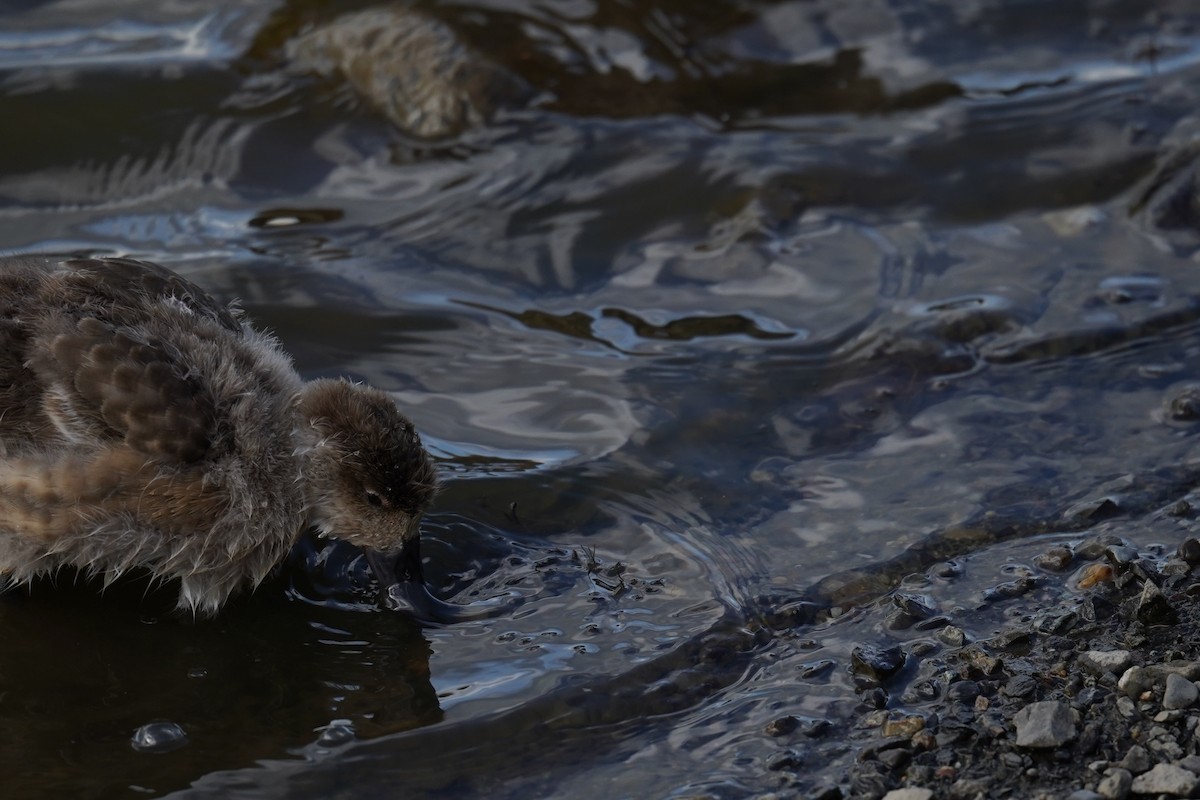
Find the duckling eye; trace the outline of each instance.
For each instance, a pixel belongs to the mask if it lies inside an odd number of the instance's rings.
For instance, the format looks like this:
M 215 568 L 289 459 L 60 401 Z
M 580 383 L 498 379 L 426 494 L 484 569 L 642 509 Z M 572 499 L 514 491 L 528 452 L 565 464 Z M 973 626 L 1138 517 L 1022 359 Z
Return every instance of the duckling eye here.
M 369 489 L 364 489 L 364 493 L 367 503 L 373 507 L 379 508 L 384 506 L 384 499 L 376 492 Z

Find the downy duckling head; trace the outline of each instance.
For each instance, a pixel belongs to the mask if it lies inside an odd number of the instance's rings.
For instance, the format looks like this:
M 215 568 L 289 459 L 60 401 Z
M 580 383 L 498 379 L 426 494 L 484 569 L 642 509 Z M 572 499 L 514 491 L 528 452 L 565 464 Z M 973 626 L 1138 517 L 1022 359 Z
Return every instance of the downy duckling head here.
M 343 380 L 322 379 L 305 384 L 300 400 L 301 423 L 312 439 L 307 449 L 304 478 L 310 503 L 310 522 L 325 535 L 340 539 L 362 548 L 381 588 L 385 591 L 400 582 L 422 583 L 418 525 L 437 490 L 436 470 L 411 421 L 400 412 L 392 398 L 382 391 Z

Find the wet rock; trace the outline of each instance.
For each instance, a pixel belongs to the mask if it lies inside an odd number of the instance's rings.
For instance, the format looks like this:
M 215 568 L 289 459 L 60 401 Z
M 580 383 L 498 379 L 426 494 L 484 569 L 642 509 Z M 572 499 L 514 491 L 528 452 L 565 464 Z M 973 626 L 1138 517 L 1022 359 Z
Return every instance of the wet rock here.
M 888 694 L 883 688 L 876 687 L 863 693 L 862 698 L 862 702 L 870 708 L 878 709 L 882 709 L 886 707 L 889 700 Z
M 774 737 L 784 736 L 794 732 L 800 727 L 800 720 L 796 717 L 792 715 L 786 715 L 770 722 L 765 726 L 764 731 L 767 735 Z
M 1192 566 L 1187 561 L 1181 558 L 1173 558 L 1164 563 L 1161 570 L 1161 575 L 1165 578 L 1181 578 L 1191 573 Z
M 1183 542 L 1179 547 L 1178 552 L 1179 557 L 1191 565 L 1200 564 L 1200 539 L 1190 537 Z
M 925 719 L 918 715 L 911 715 L 898 719 L 887 719 L 882 726 L 882 735 L 886 737 L 900 736 L 910 738 L 925 727 Z
M 947 625 L 938 631 L 937 636 L 944 643 L 951 646 L 961 646 L 965 644 L 966 638 L 965 632 L 959 627 Z
M 1120 568 L 1127 568 L 1138 556 L 1138 551 L 1134 548 L 1122 545 L 1111 545 L 1105 548 L 1104 553 L 1105 558 L 1114 566 Z
M 1190 422 L 1200 419 L 1200 386 L 1190 384 L 1173 389 L 1164 402 L 1164 416 L 1171 420 L 1182 422 Z
M 1200 691 L 1193 682 L 1178 674 L 1172 673 L 1167 675 L 1162 705 L 1165 710 L 1180 709 L 1191 707 L 1200 697 Z
M 134 733 L 131 740 L 132 748 L 140 752 L 151 753 L 164 753 L 173 751 L 183 747 L 187 744 L 188 740 L 187 734 L 178 724 L 167 721 L 159 721 L 139 727 Z
M 1033 636 L 1028 630 L 1010 630 L 993 637 L 991 641 L 994 646 L 1009 654 L 1023 654 L 1029 651 Z
M 800 676 L 806 680 L 810 680 L 822 677 L 826 675 L 836 666 L 836 662 L 831 659 L 822 659 L 817 661 L 805 663 L 800 668 Z
M 1144 583 L 1142 593 L 1136 604 L 1136 619 L 1146 625 L 1172 625 L 1178 623 L 1178 615 L 1167 599 L 1152 581 L 1148 580 Z
M 1033 696 L 1037 688 L 1037 683 L 1035 679 L 1028 675 L 1021 674 L 1013 677 L 1004 685 L 1002 692 L 1005 696 L 1016 698 L 1029 698 Z
M 1104 800 L 1103 796 L 1096 792 L 1084 789 L 1080 789 L 1066 796 L 1066 800 Z
M 317 740 L 318 745 L 324 747 L 336 747 L 355 740 L 356 735 L 352 720 L 338 719 L 332 721 L 321 729 L 320 735 Z
M 829 732 L 832 728 L 832 723 L 825 719 L 814 719 L 802 729 L 802 734 L 809 738 L 818 738 L 823 736 Z
M 926 598 L 907 593 L 899 592 L 892 596 L 892 603 L 905 615 L 915 620 L 927 619 L 937 613 L 933 603 Z
M 1112 650 L 1110 651 L 1087 651 L 1080 655 L 1077 662 L 1085 671 L 1098 677 L 1106 673 L 1110 673 L 1121 676 L 1130 665 L 1132 660 L 1132 653 L 1127 650 Z
M 1069 566 L 1073 555 L 1071 549 L 1064 547 L 1053 547 L 1045 553 L 1039 555 L 1034 558 L 1034 564 L 1043 569 L 1057 572 L 1065 570 Z
M 982 596 L 988 602 L 997 602 L 1022 597 L 1037 586 L 1037 580 L 1031 577 L 1024 577 L 1010 581 L 1004 582 L 983 591 Z
M 868 645 L 861 645 L 853 649 L 851 656 L 852 670 L 857 674 L 877 682 L 883 682 L 900 670 L 904 666 L 905 658 L 903 650 L 897 646 L 886 648 L 879 648 Z
M 1074 739 L 1077 733 L 1075 716 L 1069 705 L 1058 701 L 1042 701 L 1028 705 L 1018 711 L 1014 719 L 1017 734 L 1016 743 L 1019 747 L 1036 748 L 1051 748 L 1060 746 Z
M 968 680 L 961 680 L 950 684 L 947 690 L 946 695 L 948 699 L 955 700 L 966 703 L 972 703 L 980 694 L 980 689 L 979 685 L 976 681 Z
M 293 68 L 343 80 L 402 131 L 420 139 L 445 139 L 482 125 L 497 107 L 518 101 L 528 90 L 519 79 L 466 47 L 448 26 L 405 5 L 391 5 L 344 14 L 290 42 L 286 51 Z
M 895 772 L 904 769 L 912 761 L 912 754 L 907 748 L 896 748 L 880 752 L 877 757 L 880 763 L 887 767 L 890 771 Z
M 1193 773 L 1173 764 L 1159 764 L 1132 780 L 1131 791 L 1136 794 L 1163 795 L 1178 797 L 1190 797 L 1200 783 L 1200 779 Z
M 914 734 L 911 741 L 913 748 L 918 751 L 929 751 L 934 749 L 937 745 L 936 738 L 933 734 L 926 730 L 921 730 Z
M 1095 563 L 1089 565 L 1080 571 L 1077 584 L 1080 589 L 1089 589 L 1099 584 L 1106 583 L 1113 580 L 1115 574 L 1114 568 L 1111 564 L 1103 563 Z
M 785 751 L 774 756 L 767 762 L 767 769 L 771 771 L 793 771 L 802 768 L 804 764 L 802 757 L 798 754 L 792 751 Z
M 1130 793 L 1133 777 L 1129 770 L 1119 768 L 1110 768 L 1105 771 L 1104 776 L 1097 785 L 1096 792 L 1107 800 L 1124 800 Z

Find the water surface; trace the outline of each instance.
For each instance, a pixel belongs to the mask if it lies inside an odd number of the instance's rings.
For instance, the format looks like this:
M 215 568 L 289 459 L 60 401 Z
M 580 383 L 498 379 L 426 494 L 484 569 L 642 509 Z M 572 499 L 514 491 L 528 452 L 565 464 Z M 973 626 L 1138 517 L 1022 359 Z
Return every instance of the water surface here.
M 1033 565 L 1036 554 L 1094 533 L 1101 499 L 1122 497 L 1134 523 L 1102 528 L 1142 546 L 1172 548 L 1193 530 L 1190 517 L 1155 513 L 1194 487 L 1195 422 L 1170 404 L 1194 381 L 1200 301 L 1194 172 L 1200 17 L 1187 3 L 987 2 L 429 2 L 403 6 L 250 0 L 209 6 L 128 1 L 10 3 L 0 23 L 0 246 L 5 252 L 121 254 L 158 261 L 187 275 L 280 335 L 304 376 L 351 375 L 395 394 L 437 456 L 446 486 L 424 528 L 427 571 L 437 595 L 468 606 L 498 598 L 511 612 L 439 628 L 377 608 L 367 569 L 352 548 L 306 537 L 274 578 L 214 621 L 191 623 L 163 612 L 169 600 L 139 584 L 100 590 L 67 574 L 0 601 L 0 760 L 11 796 L 325 797 L 391 793 L 445 797 L 609 797 L 738 796 L 838 783 L 861 690 L 850 670 L 850 649 L 864 643 L 930 652 L 946 622 L 980 638 L 1028 607 L 993 590 L 1015 580 L 1068 581 Z M 458 128 L 428 137 L 332 66 L 305 61 L 301 42 L 360 9 L 428 29 L 503 81 Z M 187 740 L 168 753 L 134 749 L 134 730 L 161 720 L 179 725 Z M 888 699 L 891 709 L 919 708 L 921 675 L 918 667 Z M 895 609 L 916 597 L 936 623 L 898 625 Z M 766 724 L 790 714 L 803 724 L 793 737 L 768 736 Z

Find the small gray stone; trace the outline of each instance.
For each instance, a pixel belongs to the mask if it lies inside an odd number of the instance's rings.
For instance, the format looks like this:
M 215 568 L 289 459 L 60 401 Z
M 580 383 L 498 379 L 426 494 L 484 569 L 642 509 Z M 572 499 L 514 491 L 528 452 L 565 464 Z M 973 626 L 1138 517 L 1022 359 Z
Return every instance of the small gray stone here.
M 1193 773 L 1173 764 L 1158 764 L 1147 772 L 1133 779 L 1131 789 L 1135 794 L 1166 795 L 1180 797 L 1190 797 L 1200 783 L 1200 779 Z
M 1078 662 L 1081 667 L 1091 674 L 1098 676 L 1108 672 L 1121 676 L 1131 665 L 1132 655 L 1129 650 L 1113 650 L 1111 651 L 1087 651 L 1079 656 Z
M 1129 770 L 1118 768 L 1111 768 L 1105 771 L 1104 777 L 1099 782 L 1096 789 L 1097 793 L 1108 800 L 1125 800 L 1129 795 L 1133 778 Z
M 1093 791 L 1085 789 L 1079 789 L 1066 796 L 1066 800 L 1105 800 L 1103 796 Z
M 1136 775 L 1142 773 L 1149 769 L 1151 764 L 1148 752 L 1145 748 L 1139 745 L 1132 745 L 1118 765 L 1127 770 Z
M 1140 666 L 1130 666 L 1121 676 L 1118 682 L 1118 688 L 1128 696 L 1135 699 L 1145 691 L 1152 687 L 1154 683 L 1154 677 L 1150 671 Z
M 884 797 L 884 800 L 931 800 L 934 794 L 932 790 L 924 788 L 917 788 L 909 787 L 889 791 Z
M 1119 695 L 1116 700 L 1117 711 L 1123 717 L 1127 719 L 1134 719 L 1138 716 L 1138 712 L 1132 699 L 1123 695 Z
M 1076 735 L 1076 721 L 1071 709 L 1067 704 L 1057 701 L 1043 701 L 1030 704 L 1018 711 L 1014 718 L 1017 733 L 1016 746 L 1034 748 L 1051 748 L 1060 746 L 1074 739 Z
M 1195 684 L 1179 674 L 1171 673 L 1166 678 L 1164 695 L 1162 705 L 1164 709 L 1170 710 L 1187 708 L 1195 704 L 1200 697 L 1200 693 Z

